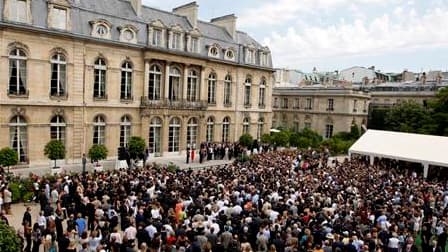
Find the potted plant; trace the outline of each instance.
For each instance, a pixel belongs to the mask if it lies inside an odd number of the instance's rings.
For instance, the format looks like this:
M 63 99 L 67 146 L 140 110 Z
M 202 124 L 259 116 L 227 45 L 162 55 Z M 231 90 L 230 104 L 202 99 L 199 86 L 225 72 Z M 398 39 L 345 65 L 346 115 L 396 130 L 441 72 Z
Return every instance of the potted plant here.
M 0 150 L 0 165 L 8 168 L 8 175 L 10 166 L 13 166 L 17 164 L 18 162 L 18 156 L 17 152 L 13 149 L 9 147 L 6 147 Z
M 145 141 L 143 138 L 135 136 L 134 136 L 129 139 L 128 146 L 130 156 L 134 161 L 137 160 L 139 161 L 137 163 L 136 161 L 137 167 L 143 167 L 143 161 L 145 153 L 146 146 Z
M 89 150 L 88 155 L 92 162 L 95 162 L 95 168 L 94 166 L 95 171 L 101 171 L 103 170 L 103 166 L 99 163 L 99 161 L 107 158 L 108 151 L 106 147 L 103 145 L 98 145 L 94 144 Z
M 44 153 L 50 160 L 54 160 L 54 165 L 52 169 L 52 173 L 55 174 L 59 174 L 61 171 L 60 167 L 57 166 L 57 160 L 60 159 L 64 159 L 66 153 L 65 146 L 63 142 L 59 140 L 51 140 L 46 144 L 44 149 Z

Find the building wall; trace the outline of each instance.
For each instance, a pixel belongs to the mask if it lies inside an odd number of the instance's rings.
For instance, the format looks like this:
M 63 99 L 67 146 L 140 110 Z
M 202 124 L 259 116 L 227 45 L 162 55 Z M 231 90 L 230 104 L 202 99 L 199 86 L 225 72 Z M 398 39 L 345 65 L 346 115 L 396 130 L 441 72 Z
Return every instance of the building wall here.
M 230 142 L 236 141 L 242 133 L 242 116 L 249 116 L 252 123 L 250 133 L 256 138 L 256 125 L 260 117 L 265 118 L 264 133 L 270 132 L 272 86 L 274 82 L 272 70 L 255 68 L 235 64 L 229 64 L 207 59 L 189 57 L 165 52 L 157 52 L 147 49 L 103 42 L 38 33 L 9 28 L 0 28 L 0 73 L 0 81 L 2 88 L 0 95 L 0 134 L 8 137 L 0 138 L 0 146 L 10 146 L 10 120 L 15 115 L 22 115 L 26 121 L 28 144 L 28 164 L 32 165 L 49 163 L 43 153 L 44 146 L 50 139 L 50 120 L 55 114 L 62 115 L 66 123 L 66 133 L 67 163 L 77 163 L 93 144 L 93 121 L 96 115 L 104 116 L 106 123 L 106 131 L 105 144 L 109 151 L 109 158 L 115 158 L 119 144 L 121 118 L 126 115 L 130 118 L 132 135 L 142 136 L 148 144 L 149 125 L 152 118 L 158 116 L 163 120 L 162 137 L 163 155 L 173 155 L 168 152 L 168 121 L 175 116 L 181 118 L 180 152 L 173 154 L 179 156 L 186 148 L 187 121 L 193 117 L 198 119 L 198 143 L 205 141 L 206 119 L 211 116 L 215 119 L 214 139 L 221 142 L 222 122 L 225 116 L 230 118 Z M 207 105 L 202 109 L 193 109 L 183 106 L 172 108 L 156 108 L 141 102 L 141 97 L 147 96 L 149 68 L 153 63 L 159 63 L 164 71 L 171 66 L 179 66 L 182 71 L 182 83 L 186 84 L 185 73 L 194 68 L 199 71 L 199 101 L 203 103 L 207 100 L 207 83 L 210 72 L 217 73 L 216 105 Z M 27 54 L 27 86 L 29 93 L 24 97 L 16 97 L 8 95 L 7 90 L 9 79 L 9 51 L 16 46 L 23 48 Z M 67 59 L 67 97 L 50 98 L 51 55 L 57 51 L 63 52 Z M 94 62 L 99 57 L 105 58 L 107 64 L 106 83 L 107 100 L 97 100 L 93 98 Z M 126 60 L 130 61 L 133 68 L 132 101 L 120 101 L 121 64 Z M 232 75 L 232 106 L 223 106 L 224 77 L 228 74 Z M 248 75 L 252 78 L 251 95 L 251 107 L 243 106 L 244 83 Z M 266 79 L 265 107 L 258 107 L 258 89 L 262 78 Z M 168 79 L 164 72 L 162 76 L 162 86 L 166 87 Z M 183 85 L 184 98 L 187 85 Z
M 273 98 L 278 100 L 278 104 L 273 103 L 273 127 L 279 127 L 288 128 L 294 130 L 302 130 L 307 126 L 314 130 L 323 136 L 325 136 L 327 124 L 333 125 L 333 134 L 345 131 L 350 131 L 351 124 L 355 123 L 359 126 L 366 124 L 367 119 L 369 102 L 370 96 L 366 93 L 340 89 L 334 90 L 329 90 L 321 88 L 309 89 L 303 89 L 299 88 L 293 89 L 285 89 L 275 88 Z M 306 103 L 306 99 L 312 99 L 312 108 L 307 110 Z M 333 99 L 334 103 L 332 111 L 328 106 L 328 99 Z M 289 99 L 287 108 L 280 101 L 285 98 Z M 299 99 L 299 107 L 296 103 L 296 99 Z M 297 129 L 297 122 L 299 127 Z

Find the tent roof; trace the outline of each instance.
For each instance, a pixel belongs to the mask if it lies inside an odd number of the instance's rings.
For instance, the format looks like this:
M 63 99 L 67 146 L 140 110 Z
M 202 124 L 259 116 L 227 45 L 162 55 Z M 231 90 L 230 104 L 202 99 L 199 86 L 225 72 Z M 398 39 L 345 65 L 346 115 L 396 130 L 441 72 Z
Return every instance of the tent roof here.
M 426 163 L 433 165 L 448 167 L 448 156 L 446 151 L 448 150 L 448 137 L 395 132 L 375 130 L 368 130 L 350 147 L 349 152 L 351 154 L 372 155 L 372 156 L 395 159 L 404 161 L 420 163 Z

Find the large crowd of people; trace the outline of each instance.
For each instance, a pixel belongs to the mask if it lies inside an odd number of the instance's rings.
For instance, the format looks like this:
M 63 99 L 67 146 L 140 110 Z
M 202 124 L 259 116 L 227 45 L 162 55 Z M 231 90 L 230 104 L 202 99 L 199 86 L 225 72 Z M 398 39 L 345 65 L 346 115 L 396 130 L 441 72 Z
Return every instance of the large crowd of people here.
M 373 166 L 361 158 L 351 160 L 327 162 L 328 154 L 311 151 L 297 151 L 265 152 L 255 155 L 248 161 L 194 170 L 189 169 L 170 171 L 163 167 L 148 166 L 138 169 L 108 171 L 57 177 L 55 181 L 48 178 L 34 177 L 38 193 L 37 199 L 40 204 L 40 216 L 32 216 L 30 206 L 24 214 L 22 226 L 16 228 L 22 240 L 26 252 L 42 250 L 46 252 L 86 251 L 90 252 L 111 251 L 115 252 L 128 251 L 194 251 L 276 251 L 357 252 L 364 251 L 411 252 L 445 252 L 448 229 L 448 187 L 446 181 L 427 181 L 416 173 L 387 163 L 378 162 Z M 7 185 L 2 189 L 4 196 Z

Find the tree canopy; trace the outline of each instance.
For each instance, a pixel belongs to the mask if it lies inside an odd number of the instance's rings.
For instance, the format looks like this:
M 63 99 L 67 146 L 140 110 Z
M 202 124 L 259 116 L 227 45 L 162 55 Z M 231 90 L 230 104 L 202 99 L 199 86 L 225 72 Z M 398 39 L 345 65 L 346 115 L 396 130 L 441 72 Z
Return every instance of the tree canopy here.
M 132 159 L 143 158 L 144 154 L 145 154 L 146 144 L 144 139 L 140 137 L 136 136 L 134 136 L 129 139 L 128 147 L 130 156 Z
M 96 162 L 100 160 L 106 159 L 108 152 L 107 148 L 103 145 L 93 145 L 89 150 L 88 155 L 91 160 Z
M 246 134 L 241 135 L 239 139 L 239 142 L 242 146 L 250 148 L 253 142 L 253 137 L 249 134 L 246 133 Z
M 0 219 L 0 251 L 5 252 L 14 252 L 21 251 L 21 242 L 14 229 L 2 221 Z
M 17 152 L 13 149 L 9 147 L 6 147 L 0 150 L 0 165 L 5 166 L 7 167 L 16 165 L 18 162 L 18 157 Z
M 62 141 L 58 140 L 51 140 L 46 144 L 44 149 L 44 153 L 50 160 L 54 160 L 55 164 L 55 168 L 56 166 L 56 160 L 60 159 L 64 159 L 65 157 L 66 152 L 64 143 Z

